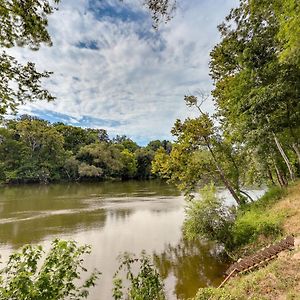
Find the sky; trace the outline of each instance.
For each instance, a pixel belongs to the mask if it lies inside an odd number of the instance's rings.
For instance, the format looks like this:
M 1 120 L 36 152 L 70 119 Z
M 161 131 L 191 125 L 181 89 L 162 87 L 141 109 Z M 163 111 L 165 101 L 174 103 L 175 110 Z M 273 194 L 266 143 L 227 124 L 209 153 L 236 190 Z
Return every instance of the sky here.
M 62 0 L 58 11 L 49 17 L 49 30 L 53 43 L 52 47 L 42 46 L 39 51 L 31 51 L 25 48 L 12 48 L 9 52 L 22 62 L 31 61 L 35 62 L 39 70 L 54 71 L 53 75 L 42 84 L 57 98 L 51 103 L 40 101 L 19 107 L 19 114 L 25 113 L 38 116 L 53 122 L 61 121 L 68 124 L 77 126 L 106 129 L 111 137 L 124 134 L 143 145 L 154 139 L 172 139 L 170 131 L 176 119 L 183 119 L 196 113 L 184 105 L 184 95 L 194 94 L 201 90 L 209 93 L 212 88 L 212 82 L 209 76 L 209 52 L 220 39 L 217 27 L 232 8 L 237 5 L 238 0 L 178 0 L 177 9 L 172 20 L 166 24 L 161 24 L 156 32 L 152 27 L 151 17 L 142 4 L 141 0 L 68 0 Z M 203 108 L 211 114 L 215 108 L 212 100 L 207 100 Z

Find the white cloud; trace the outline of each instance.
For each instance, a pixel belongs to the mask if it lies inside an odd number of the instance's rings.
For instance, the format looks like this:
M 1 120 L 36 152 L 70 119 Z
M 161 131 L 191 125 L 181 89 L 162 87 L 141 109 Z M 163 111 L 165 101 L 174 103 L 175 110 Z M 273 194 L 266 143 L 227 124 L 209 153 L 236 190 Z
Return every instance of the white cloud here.
M 101 17 L 89 10 L 89 0 L 63 0 L 60 10 L 50 17 L 50 29 L 54 44 L 52 48 L 42 47 L 37 53 L 24 49 L 11 49 L 11 53 L 24 61 L 30 60 L 36 62 L 39 68 L 54 71 L 54 76 L 45 84 L 58 99 L 52 103 L 37 102 L 21 108 L 20 112 L 32 112 L 36 110 L 45 110 L 65 114 L 79 121 L 82 116 L 119 121 L 120 126 L 106 127 L 111 134 L 126 134 L 132 137 L 142 139 L 165 138 L 170 137 L 170 129 L 176 118 L 183 118 L 192 112 L 184 107 L 183 96 L 200 88 L 208 91 L 211 87 L 208 67 L 209 51 L 218 40 L 217 25 L 237 2 L 236 0 L 196 0 L 179 3 L 179 7 L 173 20 L 166 25 L 163 25 L 157 33 L 150 29 L 150 20 L 144 18 L 130 21 L 112 17 Z M 142 13 L 137 1 L 131 0 L 125 5 L 136 14 Z M 118 13 L 121 13 L 119 0 L 106 0 L 114 10 L 119 7 Z M 78 48 L 79 43 L 92 43 L 100 49 Z M 213 111 L 212 102 L 206 104 L 206 110 Z M 102 5 L 104 1 L 97 1 Z M 100 14 L 103 7 L 99 7 Z

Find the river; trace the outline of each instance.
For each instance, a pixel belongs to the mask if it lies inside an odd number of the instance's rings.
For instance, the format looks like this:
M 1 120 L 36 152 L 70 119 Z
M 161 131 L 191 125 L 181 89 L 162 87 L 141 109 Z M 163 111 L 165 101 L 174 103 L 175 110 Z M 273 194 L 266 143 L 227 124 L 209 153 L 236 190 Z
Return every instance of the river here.
M 102 273 L 96 287 L 91 290 L 88 300 L 111 300 L 112 278 L 118 266 L 117 256 L 126 251 L 138 254 L 143 250 L 153 257 L 155 264 L 163 278 L 168 299 L 184 299 L 194 296 L 198 288 L 210 285 L 217 285 L 222 279 L 222 275 L 227 265 L 218 258 L 218 247 L 206 242 L 187 242 L 182 237 L 181 227 L 184 219 L 184 200 L 180 193 L 174 187 L 158 181 L 130 181 L 126 182 L 113 182 L 66 184 L 10 186 L 0 188 L 0 248 L 3 262 L 15 250 L 27 243 L 41 244 L 47 249 L 54 238 L 73 239 L 82 244 L 91 244 L 92 252 L 85 260 L 85 265 L 90 271 L 96 266 Z

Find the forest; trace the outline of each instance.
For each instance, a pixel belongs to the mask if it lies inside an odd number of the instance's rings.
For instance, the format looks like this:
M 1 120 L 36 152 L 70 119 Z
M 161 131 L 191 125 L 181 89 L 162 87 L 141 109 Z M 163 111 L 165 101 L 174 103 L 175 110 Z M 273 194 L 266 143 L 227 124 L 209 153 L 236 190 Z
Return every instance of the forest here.
M 0 182 L 5 183 L 46 183 L 62 181 L 98 181 L 109 180 L 148 179 L 156 177 L 151 172 L 151 164 L 156 151 L 161 148 L 167 153 L 171 152 L 172 144 L 168 141 L 151 140 L 146 147 L 141 147 L 129 138 L 125 136 L 120 136 L 110 139 L 106 130 L 77 127 L 60 123 L 51 124 L 47 121 L 26 114 L 16 119 L 5 121 L 0 129 Z

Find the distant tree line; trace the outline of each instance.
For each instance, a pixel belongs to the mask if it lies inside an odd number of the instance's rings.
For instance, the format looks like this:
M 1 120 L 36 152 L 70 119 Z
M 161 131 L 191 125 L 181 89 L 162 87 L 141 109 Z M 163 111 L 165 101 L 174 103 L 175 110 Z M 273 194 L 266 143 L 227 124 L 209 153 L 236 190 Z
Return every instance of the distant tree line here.
M 110 139 L 105 129 L 98 129 L 84 128 L 67 125 L 61 122 L 52 124 L 45 120 L 26 115 L 24 115 L 17 119 L 4 121 L 4 126 L 0 128 L 0 181 L 7 183 L 45 183 L 62 180 L 73 181 L 119 179 L 125 180 L 130 179 L 151 179 L 151 164 L 156 151 L 161 148 L 167 152 L 171 152 L 172 144 L 168 141 L 153 140 L 145 147 L 141 147 L 129 138 L 125 136 L 120 136 Z

